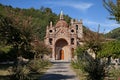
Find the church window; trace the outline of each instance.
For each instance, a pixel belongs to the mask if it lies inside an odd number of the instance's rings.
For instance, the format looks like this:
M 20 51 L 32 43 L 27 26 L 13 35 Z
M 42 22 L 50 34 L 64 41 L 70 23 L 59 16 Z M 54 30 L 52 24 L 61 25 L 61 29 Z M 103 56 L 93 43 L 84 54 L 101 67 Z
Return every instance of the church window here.
M 49 30 L 50 33 L 52 33 L 52 30 Z
M 52 38 L 49 38 L 49 42 L 51 46 L 52 44 Z
M 71 44 L 74 44 L 74 38 L 71 38 Z
M 76 30 L 78 30 L 78 25 L 76 25 Z

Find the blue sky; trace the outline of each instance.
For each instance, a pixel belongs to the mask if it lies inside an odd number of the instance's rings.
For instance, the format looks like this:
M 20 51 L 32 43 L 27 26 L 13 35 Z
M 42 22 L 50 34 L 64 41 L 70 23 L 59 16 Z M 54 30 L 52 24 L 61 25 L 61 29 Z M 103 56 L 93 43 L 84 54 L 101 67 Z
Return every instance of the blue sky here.
M 97 31 L 99 23 L 100 25 L 100 32 L 108 32 L 113 29 L 118 27 L 119 25 L 120 27 L 119 23 L 118 25 L 115 21 L 112 21 L 108 19 L 110 15 L 109 16 L 109 12 L 103 7 L 103 3 L 102 0 L 0 0 L 0 4 L 1 3 L 5 5 L 10 5 L 14 7 L 25 8 L 30 8 L 32 7 L 36 9 L 40 9 L 41 6 L 47 7 L 51 8 L 54 13 L 59 14 L 61 10 L 62 10 L 64 14 L 68 15 L 73 18 L 80 20 L 81 19 L 83 20 L 83 24 L 87 27 L 94 31 Z

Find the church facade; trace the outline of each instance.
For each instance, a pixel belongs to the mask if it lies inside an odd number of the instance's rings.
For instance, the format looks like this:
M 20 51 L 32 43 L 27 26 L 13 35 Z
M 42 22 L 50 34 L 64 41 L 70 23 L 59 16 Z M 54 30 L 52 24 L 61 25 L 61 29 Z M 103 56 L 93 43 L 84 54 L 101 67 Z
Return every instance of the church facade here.
M 50 46 L 51 50 L 52 50 L 52 54 L 50 55 L 50 59 L 55 60 L 59 60 L 70 61 L 76 58 L 73 53 L 76 48 L 78 45 L 79 43 L 80 45 L 80 39 L 84 38 L 83 37 L 83 26 L 82 21 L 75 20 L 71 19 L 71 21 L 69 25 L 64 19 L 64 16 L 62 12 L 60 13 L 60 17 L 58 21 L 54 26 L 51 21 L 49 26 L 47 26 L 46 31 L 46 35 L 44 41 L 46 45 Z

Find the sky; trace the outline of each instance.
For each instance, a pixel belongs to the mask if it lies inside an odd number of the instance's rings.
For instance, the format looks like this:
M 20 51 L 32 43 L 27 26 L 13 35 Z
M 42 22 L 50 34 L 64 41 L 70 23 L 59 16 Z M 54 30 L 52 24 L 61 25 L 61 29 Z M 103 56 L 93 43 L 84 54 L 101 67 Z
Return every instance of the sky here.
M 72 18 L 80 20 L 82 19 L 83 23 L 83 25 L 84 25 L 88 28 L 94 31 L 98 31 L 98 27 L 100 24 L 100 32 L 102 33 L 106 33 L 118 27 L 119 26 L 120 26 L 118 23 L 112 20 L 109 20 L 110 15 L 108 11 L 104 8 L 103 3 L 103 1 L 101 0 L 0 0 L 0 3 L 6 5 L 10 5 L 15 8 L 17 7 L 20 8 L 31 8 L 40 9 L 43 5 L 43 7 L 47 7 L 51 8 L 54 13 L 59 14 L 62 10 L 65 15 L 69 15 Z M 114 1 L 116 0 L 112 0 Z

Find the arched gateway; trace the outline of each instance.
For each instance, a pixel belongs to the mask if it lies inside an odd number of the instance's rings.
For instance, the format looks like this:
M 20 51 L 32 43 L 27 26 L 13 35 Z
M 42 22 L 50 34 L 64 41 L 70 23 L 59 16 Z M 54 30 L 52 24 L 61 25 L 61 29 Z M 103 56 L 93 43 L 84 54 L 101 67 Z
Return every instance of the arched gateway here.
M 55 59 L 58 60 L 69 60 L 70 55 L 71 56 L 70 52 L 71 53 L 69 49 L 68 42 L 64 39 L 60 39 L 56 41 L 55 46 Z
M 79 40 L 80 41 L 80 38 L 81 40 L 83 36 L 83 32 L 82 21 L 72 20 L 71 19 L 71 23 L 69 26 L 67 23 L 64 19 L 63 14 L 61 11 L 60 18 L 56 24 L 54 26 L 51 21 L 49 26 L 47 26 L 45 40 L 44 40 L 46 45 L 50 46 L 51 50 L 52 48 L 52 53 L 50 59 L 55 60 L 61 60 L 70 61 L 75 58 L 74 54 L 73 53 L 77 46 L 77 44 L 81 42 L 79 42 L 78 42 L 78 38 Z

